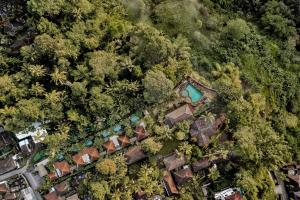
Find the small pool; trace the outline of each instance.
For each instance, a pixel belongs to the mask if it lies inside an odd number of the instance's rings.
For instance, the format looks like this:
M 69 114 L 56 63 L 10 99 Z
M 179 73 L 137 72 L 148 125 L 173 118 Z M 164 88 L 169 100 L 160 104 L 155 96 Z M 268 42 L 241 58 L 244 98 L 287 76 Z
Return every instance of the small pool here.
M 185 89 L 181 92 L 182 96 L 187 97 L 189 97 L 191 99 L 192 103 L 196 103 L 201 100 L 201 99 L 203 95 L 201 92 L 201 91 L 191 84 L 188 84 Z

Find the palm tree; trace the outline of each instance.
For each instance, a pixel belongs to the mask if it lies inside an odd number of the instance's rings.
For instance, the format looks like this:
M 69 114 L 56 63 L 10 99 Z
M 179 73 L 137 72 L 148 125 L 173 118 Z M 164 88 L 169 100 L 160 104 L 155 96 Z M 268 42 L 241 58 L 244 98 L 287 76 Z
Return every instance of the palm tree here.
M 57 85 L 61 84 L 59 85 L 61 85 L 65 84 L 67 80 L 67 76 L 65 75 L 68 74 L 64 71 L 61 71 L 57 68 L 56 67 L 53 73 L 52 72 L 50 76 L 51 76 L 53 82 Z

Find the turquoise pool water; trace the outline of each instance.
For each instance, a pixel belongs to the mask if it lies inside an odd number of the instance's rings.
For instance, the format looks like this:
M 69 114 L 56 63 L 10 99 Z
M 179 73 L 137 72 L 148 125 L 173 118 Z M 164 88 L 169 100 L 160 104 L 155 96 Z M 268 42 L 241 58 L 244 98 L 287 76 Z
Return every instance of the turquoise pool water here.
M 186 89 L 182 91 L 182 95 L 186 97 L 189 96 L 192 102 L 192 103 L 196 103 L 201 100 L 201 99 L 203 95 L 200 90 L 199 90 L 191 84 L 188 84 L 186 88 L 184 88 Z

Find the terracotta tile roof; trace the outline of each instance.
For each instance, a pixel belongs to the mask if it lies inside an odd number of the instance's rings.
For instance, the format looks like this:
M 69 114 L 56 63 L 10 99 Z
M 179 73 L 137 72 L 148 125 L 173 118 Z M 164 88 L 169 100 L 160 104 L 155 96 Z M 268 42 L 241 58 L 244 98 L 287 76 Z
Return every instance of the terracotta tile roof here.
M 172 126 L 179 122 L 183 121 L 192 117 L 193 115 L 194 108 L 189 104 L 186 104 L 182 106 L 171 112 L 166 115 L 165 123 L 170 126 Z
M 193 175 L 192 171 L 190 167 L 188 167 L 183 169 L 182 169 L 174 173 L 174 177 L 177 184 L 180 185 L 184 183 L 193 177 Z
M 52 192 L 50 193 L 49 193 L 45 195 L 44 194 L 44 199 L 47 200 L 60 200 L 60 199 L 56 192 Z
M 165 186 L 166 191 L 168 196 L 175 194 L 179 194 L 178 190 L 171 175 L 170 174 L 163 177 L 163 178 Z
M 163 160 L 164 164 L 165 165 L 167 170 L 170 171 L 174 169 L 178 168 L 182 166 L 186 163 L 186 159 L 185 156 L 180 156 L 176 154 L 178 153 L 173 153 L 173 154 L 169 156 L 164 158 Z
M 70 173 L 70 166 L 66 161 L 62 161 L 60 162 L 56 162 L 54 163 L 54 167 L 55 169 L 59 169 L 62 174 L 62 176 L 63 176 Z
M 146 130 L 143 126 L 136 126 L 135 132 L 136 134 L 137 141 L 140 141 L 148 137 L 148 134 Z
M 120 135 L 118 138 L 119 144 L 120 142 L 121 147 L 125 147 L 131 144 L 129 137 L 127 135 L 123 134 L 124 135 Z
M 196 172 L 200 171 L 201 170 L 209 167 L 211 163 L 210 164 L 209 158 L 204 158 L 202 159 L 197 161 L 192 164 L 193 171 Z
M 127 164 L 131 164 L 143 159 L 147 157 L 147 156 L 139 146 L 135 146 L 135 147 L 130 148 L 124 155 L 127 160 Z
M 87 154 L 94 160 L 98 159 L 100 156 L 100 154 L 98 150 L 96 149 L 98 148 L 92 147 L 87 147 L 82 150 L 83 154 Z
M 87 164 L 84 159 L 83 156 L 88 155 L 91 160 L 93 161 L 99 158 L 100 156 L 100 154 L 98 150 L 96 149 L 98 148 L 92 147 L 87 147 L 83 149 L 80 152 L 73 156 L 72 157 L 75 163 L 79 166 L 79 165 L 83 165 Z
M 103 146 L 106 150 L 108 153 L 112 153 L 116 151 L 116 148 L 114 142 L 111 140 L 107 141 L 107 142 L 103 144 Z
M 59 193 L 62 193 L 68 191 L 69 187 L 69 185 L 67 181 L 64 181 L 54 186 L 55 190 Z
M 50 180 L 54 180 L 57 179 L 57 176 L 55 172 L 51 172 L 47 175 L 49 176 Z
M 7 187 L 5 183 L 1 183 L 3 184 L 0 184 L 0 193 L 6 193 L 7 191 Z
M 81 154 L 79 153 L 78 153 L 73 156 L 72 157 L 73 160 L 78 166 L 85 165 L 85 163 L 83 159 Z

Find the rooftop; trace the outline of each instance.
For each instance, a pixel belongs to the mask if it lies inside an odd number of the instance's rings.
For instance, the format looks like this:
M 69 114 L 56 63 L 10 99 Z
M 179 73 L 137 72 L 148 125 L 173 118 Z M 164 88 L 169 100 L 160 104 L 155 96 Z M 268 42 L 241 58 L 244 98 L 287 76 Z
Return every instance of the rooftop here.
M 164 158 L 163 160 L 164 164 L 165 165 L 167 170 L 169 171 L 173 170 L 182 166 L 186 163 L 186 159 L 185 156 L 178 155 L 177 153 L 173 153 L 173 154 L 169 156 Z

